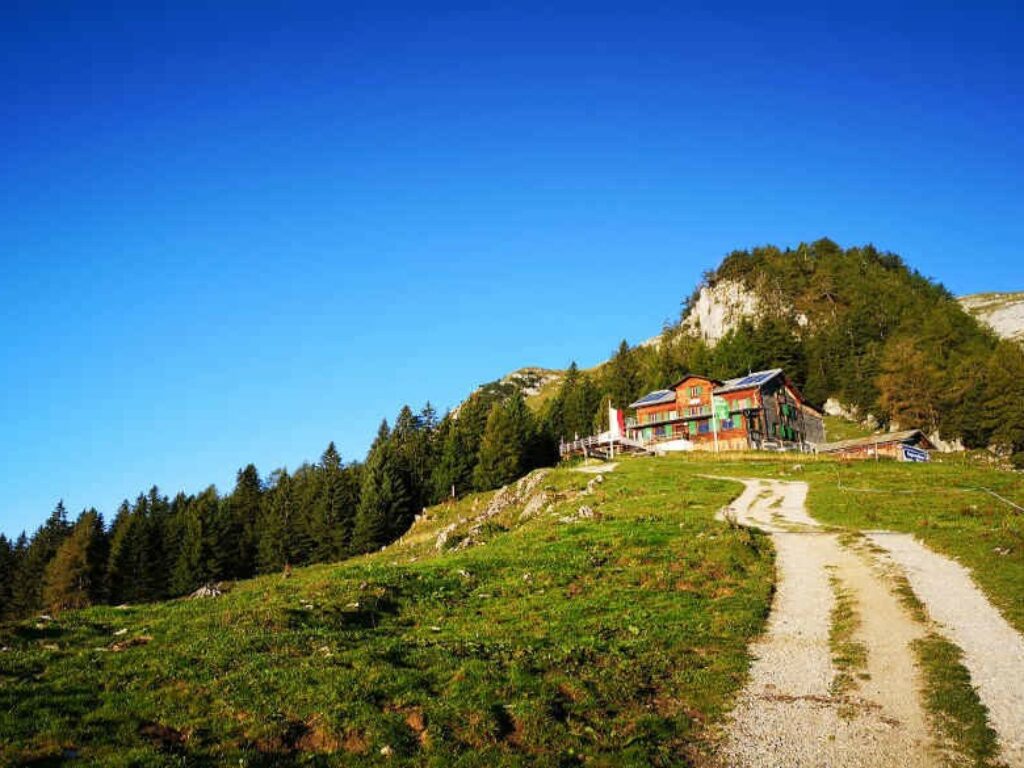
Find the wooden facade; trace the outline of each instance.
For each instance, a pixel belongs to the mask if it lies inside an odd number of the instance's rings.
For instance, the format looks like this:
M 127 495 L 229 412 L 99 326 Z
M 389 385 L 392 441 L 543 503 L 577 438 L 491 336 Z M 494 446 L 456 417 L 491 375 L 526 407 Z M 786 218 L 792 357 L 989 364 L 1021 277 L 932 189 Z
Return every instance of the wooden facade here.
M 672 443 L 685 449 L 729 451 L 768 448 L 795 450 L 806 450 L 812 445 L 825 440 L 821 413 L 807 402 L 779 368 L 725 381 L 694 374 L 687 375 L 667 389 L 653 392 L 629 406 L 637 415 L 627 422 L 627 435 L 645 444 Z M 717 403 L 717 417 L 712 412 Z

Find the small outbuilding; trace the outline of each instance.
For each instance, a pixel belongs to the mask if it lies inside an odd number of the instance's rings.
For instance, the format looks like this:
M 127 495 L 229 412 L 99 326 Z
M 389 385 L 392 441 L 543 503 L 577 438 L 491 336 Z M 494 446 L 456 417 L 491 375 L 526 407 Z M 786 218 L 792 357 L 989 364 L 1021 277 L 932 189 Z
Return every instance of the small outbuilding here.
M 913 429 L 827 443 L 818 444 L 816 448 L 817 453 L 843 459 L 868 459 L 887 458 L 902 461 L 920 462 L 929 460 L 929 452 L 935 447 L 920 429 Z

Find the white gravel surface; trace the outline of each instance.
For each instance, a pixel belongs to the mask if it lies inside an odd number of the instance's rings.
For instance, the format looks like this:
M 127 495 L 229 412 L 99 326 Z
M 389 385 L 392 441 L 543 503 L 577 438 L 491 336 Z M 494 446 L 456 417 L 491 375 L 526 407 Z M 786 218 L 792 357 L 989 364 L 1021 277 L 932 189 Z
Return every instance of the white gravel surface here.
M 943 634 L 963 651 L 963 662 L 982 701 L 989 710 L 989 722 L 999 735 L 1003 761 L 1014 768 L 1024 766 L 1024 640 L 982 593 L 964 567 L 952 560 L 934 552 L 909 535 L 877 532 L 869 534 L 870 541 L 887 551 L 892 560 L 904 571 L 914 592 L 925 605 L 928 613 Z
M 749 681 L 733 711 L 720 755 L 729 768 L 828 766 L 872 767 L 895 766 L 922 767 L 940 765 L 918 697 L 919 682 L 909 643 L 923 631 L 904 611 L 876 571 L 863 559 L 840 545 L 835 535 L 821 531 L 804 507 L 807 484 L 747 480 L 745 492 L 726 512 L 740 523 L 770 531 L 777 550 L 778 585 L 766 634 L 751 650 L 755 658 Z M 867 680 L 859 680 L 852 692 L 836 697 L 830 689 L 836 674 L 829 643 L 830 616 L 835 600 L 829 574 L 834 574 L 855 596 L 862 623 L 854 637 L 868 648 Z

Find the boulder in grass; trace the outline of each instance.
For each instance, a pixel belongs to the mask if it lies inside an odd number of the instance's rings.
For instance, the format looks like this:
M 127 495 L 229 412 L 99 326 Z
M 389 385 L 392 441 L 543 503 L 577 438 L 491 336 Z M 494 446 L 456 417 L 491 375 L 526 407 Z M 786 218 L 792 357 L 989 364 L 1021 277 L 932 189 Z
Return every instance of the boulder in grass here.
M 222 585 L 219 583 L 207 583 L 202 586 L 189 595 L 189 599 L 212 598 L 221 596 L 223 593 Z

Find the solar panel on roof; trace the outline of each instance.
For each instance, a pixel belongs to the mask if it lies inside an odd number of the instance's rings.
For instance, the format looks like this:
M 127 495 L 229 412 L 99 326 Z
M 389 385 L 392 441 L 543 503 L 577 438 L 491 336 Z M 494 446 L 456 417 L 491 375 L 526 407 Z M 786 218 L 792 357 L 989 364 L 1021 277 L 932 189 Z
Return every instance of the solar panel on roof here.
M 667 394 L 666 391 L 656 391 L 658 392 L 651 393 L 644 397 L 640 402 L 645 402 L 653 400 L 661 399 Z
M 771 377 L 774 374 L 770 372 L 763 372 L 747 376 L 740 381 L 734 386 L 748 386 L 760 383 Z
M 667 397 L 674 397 L 674 394 L 668 390 L 659 390 L 646 395 L 635 403 L 635 405 L 640 405 L 655 402 L 663 399 Z

